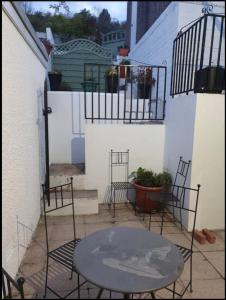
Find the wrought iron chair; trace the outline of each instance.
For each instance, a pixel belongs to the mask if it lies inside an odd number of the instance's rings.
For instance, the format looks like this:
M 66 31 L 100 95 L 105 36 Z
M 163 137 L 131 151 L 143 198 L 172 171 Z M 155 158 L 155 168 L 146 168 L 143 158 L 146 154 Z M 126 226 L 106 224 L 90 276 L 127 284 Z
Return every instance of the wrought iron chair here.
M 128 195 L 128 189 L 131 188 L 131 184 L 128 180 L 129 173 L 128 175 L 129 169 L 129 150 L 128 150 L 124 152 L 116 152 L 112 150 L 111 149 L 110 160 L 110 165 L 111 171 L 110 169 L 111 175 L 110 173 L 111 187 L 111 191 L 109 207 L 111 207 L 112 202 L 113 204 L 113 217 L 115 217 L 115 205 L 116 201 L 119 202 L 116 198 L 116 191 L 125 190 L 126 190 Z M 119 172 L 117 173 L 118 177 L 123 177 L 119 182 L 119 178 L 117 181 L 115 180 L 116 176 L 115 172 L 117 168 L 118 171 L 120 167 L 121 169 L 121 173 L 124 172 L 124 176 L 120 174 L 122 176 L 119 176 Z
M 155 201 L 159 201 L 160 202 L 159 209 L 149 211 L 149 231 L 151 225 L 152 219 L 152 215 L 155 213 L 160 213 L 162 216 L 161 222 L 165 220 L 163 220 L 164 213 L 167 213 L 167 203 L 172 201 L 177 202 L 180 204 L 182 195 L 180 191 L 177 190 L 177 193 L 175 193 L 175 187 L 178 186 L 184 187 L 185 185 L 189 169 L 191 163 L 190 159 L 188 162 L 184 161 L 182 156 L 180 156 L 178 165 L 176 173 L 173 184 L 171 186 L 167 187 L 167 189 L 164 193 L 164 202 L 158 200 L 162 198 L 160 197 L 158 193 L 147 193 L 146 198 L 147 196 L 147 201 L 151 194 L 151 199 Z M 181 209 L 180 211 L 179 222 L 181 227 L 181 230 L 183 230 L 182 222 Z M 173 212 L 173 217 L 175 221 L 178 221 L 175 217 L 174 211 L 174 207 L 172 208 Z
M 52 259 L 58 263 L 62 265 L 71 271 L 71 275 L 70 279 L 72 279 L 73 274 L 74 270 L 76 272 L 75 268 L 73 264 L 73 255 L 75 247 L 77 246 L 81 239 L 76 238 L 75 223 L 74 199 L 73 196 L 73 177 L 71 177 L 71 181 L 69 183 L 49 188 L 48 192 L 42 184 L 43 190 L 43 205 L 45 228 L 46 239 L 47 253 L 46 274 L 45 283 L 45 291 L 44 298 L 46 295 L 47 289 L 54 293 L 57 297 L 62 298 L 57 292 L 52 289 L 48 284 L 49 259 Z M 57 210 L 62 209 L 71 205 L 72 210 L 73 224 L 73 240 L 62 245 L 53 250 L 50 251 L 49 247 L 48 224 L 47 219 L 47 215 L 52 212 Z M 78 296 L 80 299 L 80 288 L 86 281 L 80 284 L 80 278 L 78 273 L 77 275 L 77 280 L 78 286 L 67 294 L 63 298 L 67 298 L 70 295 L 75 291 L 78 290 Z M 71 198 L 66 201 L 64 197 L 64 193 L 70 191 Z M 48 205 L 48 200 L 47 193 L 51 194 L 50 195 L 50 205 Z
M 163 191 L 161 194 L 161 198 L 157 199 L 165 203 L 167 198 L 167 204 L 173 211 L 173 213 L 180 217 L 180 221 L 181 225 L 185 227 L 183 224 L 186 221 L 183 222 L 182 214 L 187 221 L 191 217 L 193 218 L 190 223 L 192 228 L 191 233 L 191 243 L 189 248 L 176 244 L 183 257 L 185 263 L 190 259 L 190 278 L 189 282 L 182 293 L 180 294 L 175 291 L 175 287 L 176 283 L 174 282 L 173 286 L 173 290 L 168 288 L 165 288 L 173 292 L 173 299 L 175 296 L 175 294 L 182 297 L 190 285 L 190 290 L 192 293 L 192 258 L 193 252 L 194 234 L 196 222 L 196 218 L 197 212 L 198 202 L 200 187 L 199 183 L 196 189 L 175 185 L 172 186 L 176 195 L 181 194 L 180 202 L 177 201 L 177 197 L 173 198 L 173 196 L 170 201 L 167 193 Z M 161 230 L 161 236 L 163 232 L 163 215 L 162 213 Z M 186 222 L 189 223 L 189 221 Z
M 15 288 L 16 290 L 19 294 L 21 299 L 24 299 L 24 292 L 23 285 L 25 281 L 26 280 L 22 277 L 20 277 L 16 280 L 15 280 L 8 274 L 4 268 L 2 268 L 2 293 L 3 299 L 13 299 L 13 293 L 12 288 Z M 14 298 L 18 298 L 17 294 Z

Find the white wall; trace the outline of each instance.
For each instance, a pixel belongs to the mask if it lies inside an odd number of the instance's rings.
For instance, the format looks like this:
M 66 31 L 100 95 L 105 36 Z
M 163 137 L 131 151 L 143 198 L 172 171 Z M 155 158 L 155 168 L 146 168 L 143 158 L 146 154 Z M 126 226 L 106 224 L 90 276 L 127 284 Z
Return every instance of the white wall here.
M 17 215 L 19 221 L 28 227 L 25 231 L 28 235 L 27 241 L 19 240 L 20 243 L 27 245 L 31 238 L 31 234 L 36 227 L 40 216 L 40 188 L 39 151 L 38 103 L 40 96 L 43 98 L 43 93 L 45 74 L 45 68 L 38 58 L 25 41 L 4 11 L 2 11 L 3 56 L 2 57 L 3 69 L 2 107 L 3 111 L 2 118 L 2 136 L 3 140 L 2 155 L 3 168 L 2 171 L 3 176 L 2 209 L 2 264 L 12 277 L 15 275 L 18 269 L 18 265 L 25 251 L 23 247 L 18 247 L 18 241 L 17 230 L 21 238 L 21 224 L 17 227 Z
M 85 125 L 86 161 L 86 184 L 87 188 L 97 188 L 99 201 L 102 202 L 106 200 L 107 189 L 110 183 L 110 164 L 109 157 L 111 149 L 115 151 L 125 151 L 129 148 L 129 173 L 136 170 L 139 166 L 149 169 L 149 168 L 156 172 L 160 172 L 163 171 L 164 140 L 165 138 L 165 125 L 122 125 L 98 124 L 96 125 Z M 121 180 L 117 176 L 117 171 L 114 175 L 114 180 Z
M 136 39 L 137 23 L 137 1 L 133 1 L 132 4 L 131 10 L 132 8 L 131 17 L 131 29 L 130 34 L 131 32 L 130 41 L 130 49 L 134 49 L 132 48 L 134 47 L 136 43 Z
M 209 94 L 197 94 L 194 138 L 193 149 L 192 166 L 191 185 L 194 186 L 200 183 L 201 185 L 199 202 L 197 220 L 197 228 L 224 229 L 225 225 L 225 95 Z
M 85 123 L 89 124 L 93 121 L 84 119 L 84 92 L 52 92 L 52 91 L 48 93 L 48 104 L 52 109 L 52 114 L 49 114 L 49 141 L 50 163 L 77 163 L 82 160 L 84 148 L 84 129 Z M 106 94 L 106 114 L 107 118 L 111 119 L 111 107 L 113 107 L 112 117 L 117 118 L 118 117 L 122 119 L 124 116 L 124 104 L 125 100 L 123 91 L 121 91 L 118 98 L 118 94 L 116 93 L 112 95 L 109 93 Z M 105 94 L 100 92 L 100 96 L 98 99 L 98 93 L 93 93 L 93 110 L 94 116 L 98 117 L 98 101 L 100 101 L 100 117 L 105 117 Z M 91 117 L 92 97 L 91 93 L 86 92 L 87 117 Z M 129 90 L 126 94 L 126 118 L 128 119 L 130 115 L 131 101 Z M 111 120 L 95 120 L 94 124 L 123 124 L 123 121 Z M 134 98 L 132 102 L 132 118 L 136 117 L 137 98 Z M 138 118 L 143 118 L 143 99 L 139 102 L 138 111 Z M 157 117 L 161 118 L 163 102 L 159 100 Z M 149 112 L 148 101 L 146 101 L 144 118 L 148 119 Z M 119 117 L 118 114 L 118 101 L 119 99 Z M 152 109 L 155 113 L 155 107 L 153 104 Z

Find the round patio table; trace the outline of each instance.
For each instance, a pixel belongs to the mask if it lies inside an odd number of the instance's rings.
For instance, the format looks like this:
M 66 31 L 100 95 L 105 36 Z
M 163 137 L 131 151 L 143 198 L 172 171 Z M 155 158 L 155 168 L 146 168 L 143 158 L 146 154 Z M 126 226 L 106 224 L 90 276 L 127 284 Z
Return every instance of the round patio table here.
M 105 289 L 125 294 L 123 298 L 127 298 L 132 293 L 141 293 L 150 292 L 154 298 L 154 291 L 165 287 L 176 281 L 183 269 L 184 265 L 183 258 L 176 246 L 166 239 L 159 235 L 144 229 L 124 227 L 113 227 L 98 231 L 84 238 L 75 248 L 73 261 L 76 271 L 93 284 L 101 288 L 98 297 L 99 298 L 104 288 Z

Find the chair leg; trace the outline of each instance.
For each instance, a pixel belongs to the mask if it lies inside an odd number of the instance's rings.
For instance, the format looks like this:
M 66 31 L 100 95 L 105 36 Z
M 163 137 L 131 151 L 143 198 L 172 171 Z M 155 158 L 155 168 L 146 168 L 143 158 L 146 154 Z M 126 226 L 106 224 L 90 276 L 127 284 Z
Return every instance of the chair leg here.
M 151 224 L 151 220 L 152 212 L 150 212 L 149 223 L 149 232 L 150 230 Z
M 181 231 L 183 230 L 182 221 L 182 214 L 181 203 L 180 206 L 180 219 Z
M 152 299 L 156 299 L 154 292 L 150 292 L 151 296 Z
M 78 299 L 80 299 L 80 277 L 79 273 L 77 277 L 78 291 Z
M 176 282 L 174 282 L 173 285 L 173 299 L 175 299 L 175 292 Z
M 160 234 L 162 235 L 163 228 L 164 216 L 164 212 L 162 209 L 162 214 L 161 223 L 161 227 Z
M 114 188 L 113 195 L 113 203 L 114 211 L 113 216 L 115 219 L 115 190 Z
M 192 256 L 191 254 L 190 261 L 190 292 L 193 292 L 192 285 Z
M 47 287 L 48 273 L 48 266 L 49 258 L 47 255 L 46 269 L 45 285 L 45 286 L 43 298 L 46 298 Z

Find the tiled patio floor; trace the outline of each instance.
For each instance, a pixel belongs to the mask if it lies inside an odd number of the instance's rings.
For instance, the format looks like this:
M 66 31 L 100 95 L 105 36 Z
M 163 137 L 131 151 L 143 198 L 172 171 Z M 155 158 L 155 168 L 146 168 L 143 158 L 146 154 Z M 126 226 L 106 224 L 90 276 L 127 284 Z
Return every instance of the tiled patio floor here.
M 214 299 L 225 298 L 225 271 L 224 267 L 225 247 L 224 231 L 216 231 L 217 239 L 215 244 L 210 244 L 200 245 L 195 241 L 194 245 L 193 264 L 193 293 L 186 292 L 183 298 L 188 299 L 192 298 L 195 299 Z M 41 218 L 32 241 L 27 250 L 20 267 L 20 275 L 24 276 L 26 280 L 24 285 L 25 293 L 25 298 L 42 298 L 44 285 L 46 255 L 45 248 L 45 232 L 43 218 Z M 76 229 L 77 237 L 82 238 L 98 230 L 114 226 L 124 226 L 142 228 L 148 228 L 148 218 L 143 219 L 141 216 L 135 216 L 133 211 L 128 204 L 118 204 L 116 212 L 115 222 L 113 222 L 112 215 L 107 205 L 100 205 L 99 215 L 81 216 L 76 217 Z M 72 240 L 72 216 L 63 216 L 61 217 L 51 217 L 48 219 L 49 225 L 50 248 L 60 245 L 67 241 Z M 77 277 L 75 273 L 73 279 L 69 281 L 70 272 L 60 265 L 53 262 L 50 269 L 50 279 L 49 284 L 63 296 L 77 285 Z M 164 225 L 163 236 L 175 243 L 187 246 L 190 244 L 190 234 L 186 232 L 181 232 L 174 224 L 165 222 Z M 81 289 L 81 298 L 86 299 L 95 299 L 99 290 L 91 284 L 85 284 Z M 185 286 L 189 278 L 189 273 L 188 264 L 185 264 L 184 270 L 176 285 L 178 293 Z M 172 294 L 166 290 L 161 290 L 156 292 L 156 298 L 163 299 L 167 299 L 172 298 Z M 151 230 L 156 233 L 160 232 L 159 222 L 152 222 Z M 122 298 L 122 294 L 112 293 L 111 298 Z M 109 298 L 109 292 L 105 291 L 100 298 Z M 52 293 L 48 292 L 47 297 L 51 299 L 56 298 Z M 68 298 L 77 299 L 77 292 L 75 292 Z M 141 298 L 149 298 L 149 296 L 144 294 Z M 134 295 L 133 299 L 139 296 Z

